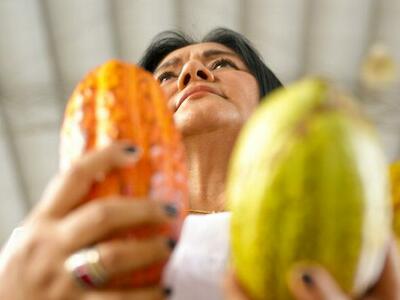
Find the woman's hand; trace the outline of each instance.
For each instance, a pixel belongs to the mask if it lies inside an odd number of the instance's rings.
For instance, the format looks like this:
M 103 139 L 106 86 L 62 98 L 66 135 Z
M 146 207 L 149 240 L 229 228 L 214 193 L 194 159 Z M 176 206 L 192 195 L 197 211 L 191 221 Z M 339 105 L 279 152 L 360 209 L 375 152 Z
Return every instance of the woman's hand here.
M 112 168 L 133 164 L 138 160 L 138 154 L 133 147 L 121 142 L 88 154 L 79 159 L 69 170 L 55 177 L 46 190 L 42 199 L 28 218 L 24 226 L 24 236 L 16 248 L 7 258 L 0 268 L 0 299 L 17 300 L 74 299 L 90 300 L 101 299 L 107 300 L 116 299 L 163 299 L 162 287 L 156 286 L 132 290 L 105 290 L 81 287 L 64 265 L 67 258 L 77 251 L 95 245 L 100 255 L 100 261 L 105 272 L 110 278 L 123 273 L 138 269 L 169 257 L 173 243 L 162 237 L 150 238 L 146 240 L 104 240 L 109 234 L 119 230 L 131 228 L 146 223 L 168 223 L 174 215 L 174 207 L 164 207 L 154 201 L 127 201 L 118 196 L 106 201 L 91 201 L 82 205 L 82 199 L 96 179 L 102 178 Z
M 343 293 L 338 286 L 335 281 L 323 268 L 314 266 L 308 267 L 298 267 L 293 270 L 289 279 L 288 285 L 293 294 L 295 299 L 300 300 L 348 300 L 352 298 Z M 394 241 L 388 252 L 383 271 L 378 282 L 362 299 L 367 300 L 396 300 L 400 299 L 400 272 L 399 257 Z M 247 296 L 244 290 L 242 289 L 233 272 L 229 272 L 225 280 L 226 299 L 233 300 L 250 300 L 251 298 Z

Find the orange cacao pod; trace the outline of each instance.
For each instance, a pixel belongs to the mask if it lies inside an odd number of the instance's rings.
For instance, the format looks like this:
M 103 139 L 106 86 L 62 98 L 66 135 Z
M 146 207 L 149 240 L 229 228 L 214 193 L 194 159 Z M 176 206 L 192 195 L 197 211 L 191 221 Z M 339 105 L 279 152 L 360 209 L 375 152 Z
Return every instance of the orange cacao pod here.
M 60 162 L 62 169 L 68 168 L 72 162 L 86 152 L 103 146 L 113 141 L 120 140 L 128 141 L 140 147 L 142 153 L 140 159 L 134 166 L 116 169 L 109 172 L 102 181 L 94 183 L 84 202 L 116 194 L 140 198 L 148 198 L 177 205 L 179 215 L 171 225 L 152 227 L 148 225 L 125 232 L 114 234 L 112 238 L 141 238 L 163 233 L 174 240 L 178 238 L 182 222 L 186 214 L 188 206 L 188 193 L 186 161 L 181 137 L 173 122 L 172 112 L 168 109 L 165 97 L 158 83 L 151 74 L 134 65 L 115 60 L 111 60 L 88 74 L 78 85 L 68 103 L 61 132 Z M 121 287 L 136 287 L 157 283 L 160 279 L 164 262 L 145 269 L 122 276 L 113 281 L 110 285 Z

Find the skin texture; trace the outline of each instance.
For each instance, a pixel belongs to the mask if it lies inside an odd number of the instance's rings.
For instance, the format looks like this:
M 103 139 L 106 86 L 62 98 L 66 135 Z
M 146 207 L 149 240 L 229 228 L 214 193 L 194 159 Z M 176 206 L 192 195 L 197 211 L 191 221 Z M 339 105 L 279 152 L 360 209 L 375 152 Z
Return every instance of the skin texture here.
M 159 286 L 153 286 L 141 289 L 120 291 L 114 290 L 103 291 L 81 288 L 64 267 L 64 262 L 68 256 L 80 249 L 96 244 L 101 256 L 101 261 L 107 273 L 112 277 L 125 272 L 136 270 L 169 257 L 171 250 L 166 239 L 161 237 L 140 241 L 121 242 L 116 240 L 104 242 L 104 238 L 112 232 L 141 225 L 145 223 L 161 224 L 172 220 L 165 208 L 153 201 L 128 201 L 119 197 L 103 201 L 80 203 L 94 181 L 113 168 L 134 164 L 138 158 L 138 152 L 134 153 L 125 151 L 127 144 L 117 143 L 82 156 L 68 171 L 56 175 L 45 191 L 42 198 L 25 222 L 26 231 L 20 244 L 0 268 L 0 299 L 18 300 L 29 299 L 35 300 L 60 299 L 104 300 L 121 299 L 163 299 L 163 289 Z
M 241 59 L 231 49 L 216 43 L 204 43 L 187 46 L 171 53 L 162 60 L 153 75 L 159 80 L 169 102 L 169 106 L 174 112 L 174 118 L 178 127 L 183 134 L 184 143 L 188 157 L 190 196 L 191 208 L 210 211 L 222 211 L 224 207 L 224 185 L 228 161 L 234 143 L 241 127 L 257 106 L 259 99 L 258 84 Z M 195 87 L 211 88 L 212 92 L 197 93 L 186 99 L 176 111 L 176 104 L 183 95 Z

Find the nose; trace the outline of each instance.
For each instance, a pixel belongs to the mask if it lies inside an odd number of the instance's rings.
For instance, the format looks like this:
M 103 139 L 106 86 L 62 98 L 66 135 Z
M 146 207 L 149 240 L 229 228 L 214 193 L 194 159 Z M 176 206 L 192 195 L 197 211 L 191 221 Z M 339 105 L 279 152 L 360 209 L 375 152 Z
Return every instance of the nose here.
M 187 62 L 182 69 L 182 70 L 178 78 L 178 88 L 179 90 L 183 90 L 187 85 L 193 81 L 197 81 L 201 80 L 212 81 L 214 80 L 214 77 L 212 73 L 204 64 L 199 61 L 195 60 L 194 60 Z

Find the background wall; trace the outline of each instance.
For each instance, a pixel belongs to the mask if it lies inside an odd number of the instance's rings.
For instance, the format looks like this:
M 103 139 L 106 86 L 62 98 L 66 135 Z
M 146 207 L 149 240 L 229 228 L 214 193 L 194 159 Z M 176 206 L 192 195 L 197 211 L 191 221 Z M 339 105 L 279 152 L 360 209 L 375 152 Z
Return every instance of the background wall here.
M 58 157 L 58 135 L 63 108 L 74 87 L 88 70 L 113 57 L 135 62 L 156 33 L 166 29 L 180 29 L 198 38 L 216 26 L 225 26 L 245 34 L 259 50 L 267 63 L 286 84 L 308 74 L 318 74 L 333 80 L 354 93 L 366 112 L 378 126 L 389 160 L 400 158 L 400 83 L 398 77 L 384 88 L 375 89 L 366 86 L 360 79 L 360 71 L 363 60 L 374 44 L 379 42 L 385 46 L 390 59 L 398 66 L 400 61 L 400 1 L 394 0 L 170 0 L 0 0 L 0 244 L 37 201 L 47 181 L 57 171 Z

